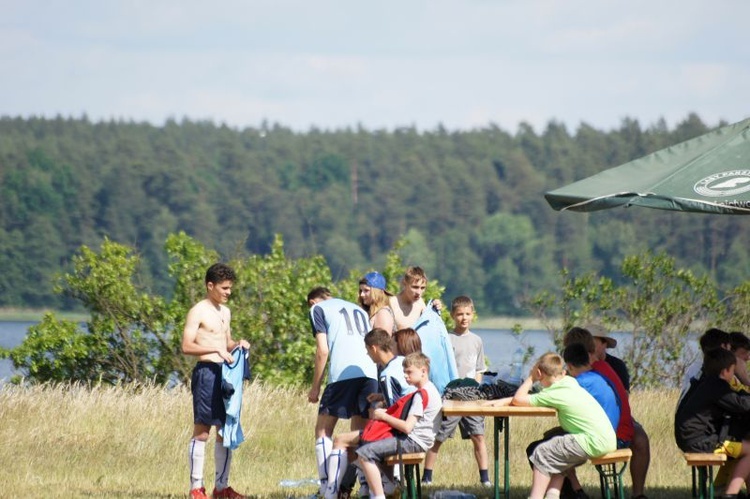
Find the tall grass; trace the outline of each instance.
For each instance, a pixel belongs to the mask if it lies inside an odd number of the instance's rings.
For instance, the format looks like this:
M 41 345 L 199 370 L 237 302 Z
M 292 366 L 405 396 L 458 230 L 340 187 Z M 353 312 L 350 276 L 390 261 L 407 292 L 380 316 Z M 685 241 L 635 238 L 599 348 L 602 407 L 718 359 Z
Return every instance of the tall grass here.
M 0 497 L 59 498 L 125 497 L 160 498 L 186 497 L 188 486 L 187 445 L 192 432 L 191 395 L 186 388 L 165 389 L 157 386 L 87 387 L 79 385 L 22 387 L 5 385 L 0 390 Z M 284 478 L 300 479 L 316 477 L 313 440 L 316 405 L 307 403 L 304 389 L 282 388 L 253 383 L 245 387 L 242 421 L 247 440 L 234 454 L 231 483 L 237 490 L 256 496 L 284 498 L 312 494 L 316 488 L 282 489 L 277 484 Z M 675 498 L 689 496 L 690 472 L 683 462 L 674 443 L 672 421 L 677 393 L 673 391 L 648 391 L 632 394 L 634 413 L 651 437 L 652 461 L 647 484 L 651 497 Z M 424 493 L 440 489 L 462 489 L 486 498 L 490 491 L 476 487 L 478 476 L 469 443 L 454 438 L 443 446 L 435 470 L 435 484 Z M 519 419 L 511 420 L 511 473 L 514 497 L 526 497 L 531 475 L 524 454 L 525 445 L 555 423 L 550 419 Z M 579 474 L 591 497 L 597 496 L 598 480 L 592 466 L 584 466 Z M 213 486 L 213 442 L 212 438 L 206 452 L 206 481 L 209 492 Z M 492 421 L 487 419 L 488 446 L 491 454 Z M 348 423 L 341 422 L 338 430 L 348 429 Z

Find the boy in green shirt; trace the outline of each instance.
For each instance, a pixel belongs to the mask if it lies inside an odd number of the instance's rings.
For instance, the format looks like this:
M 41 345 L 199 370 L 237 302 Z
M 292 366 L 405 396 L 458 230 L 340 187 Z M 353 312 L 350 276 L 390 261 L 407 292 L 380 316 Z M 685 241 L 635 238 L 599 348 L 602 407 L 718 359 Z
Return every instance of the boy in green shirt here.
M 585 463 L 589 458 L 601 456 L 616 449 L 616 436 L 613 428 L 600 404 L 571 377 L 565 374 L 563 358 L 554 353 L 545 353 L 533 366 L 529 375 L 520 386 L 514 396 L 498 400 L 494 405 L 508 405 L 550 407 L 557 410 L 559 422 L 566 434 L 554 437 L 540 444 L 530 457 L 533 467 L 533 478 L 530 499 L 557 499 L 560 495 L 560 490 L 567 470 Z M 539 393 L 530 394 L 533 383 L 538 381 L 544 387 Z

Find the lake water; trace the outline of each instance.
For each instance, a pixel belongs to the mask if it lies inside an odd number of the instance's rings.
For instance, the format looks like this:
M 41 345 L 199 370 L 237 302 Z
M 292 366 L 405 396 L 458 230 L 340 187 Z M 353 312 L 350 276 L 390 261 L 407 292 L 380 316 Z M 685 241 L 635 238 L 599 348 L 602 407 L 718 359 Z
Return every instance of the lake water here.
M 531 362 L 544 352 L 554 350 L 554 343 L 551 336 L 547 331 L 533 330 L 526 331 L 519 335 L 515 335 L 509 330 L 476 329 L 472 330 L 482 338 L 490 371 L 498 372 L 501 378 L 507 379 L 510 369 L 514 352 L 519 348 L 525 350 L 529 347 L 534 347 L 534 353 L 524 367 L 524 374 L 528 371 Z M 20 344 L 25 336 L 29 327 L 35 324 L 35 322 L 22 322 L 0 321 L 0 347 L 12 348 Z M 15 374 L 21 374 L 14 370 L 12 363 L 9 359 L 0 359 L 0 383 Z M 624 333 L 620 334 L 612 334 L 620 343 L 628 341 L 628 335 Z M 618 343 L 618 347 L 609 351 L 616 356 L 622 356 L 618 351 L 621 347 Z

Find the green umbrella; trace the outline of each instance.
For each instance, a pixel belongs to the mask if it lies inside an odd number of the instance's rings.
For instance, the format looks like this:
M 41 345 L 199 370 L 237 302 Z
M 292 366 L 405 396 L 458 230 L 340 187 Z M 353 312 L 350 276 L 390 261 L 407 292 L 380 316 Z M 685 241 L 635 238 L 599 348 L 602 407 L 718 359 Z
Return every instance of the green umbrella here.
M 723 214 L 750 214 L 750 118 L 735 124 L 726 126 L 695 138 L 664 149 L 568 185 L 546 193 L 545 198 L 555 210 L 594 211 L 621 206 L 642 206 L 666 210 Z

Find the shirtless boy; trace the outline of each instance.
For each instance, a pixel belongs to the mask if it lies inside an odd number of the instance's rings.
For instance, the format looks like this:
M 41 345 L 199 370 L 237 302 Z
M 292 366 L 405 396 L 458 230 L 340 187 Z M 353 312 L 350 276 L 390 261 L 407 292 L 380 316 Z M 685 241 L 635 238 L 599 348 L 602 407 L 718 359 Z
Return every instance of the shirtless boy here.
M 216 480 L 212 497 L 236 499 L 245 497 L 228 486 L 232 450 L 225 448 L 218 430 L 225 422 L 226 416 L 221 387 L 223 362 L 233 363 L 230 352 L 237 346 L 248 349 L 250 344 L 245 340 L 234 341 L 231 336 L 230 324 L 231 312 L 224 304 L 228 301 L 235 278 L 234 270 L 225 264 L 217 263 L 208 269 L 205 276 L 206 298 L 194 305 L 188 313 L 182 339 L 182 350 L 184 354 L 199 357 L 192 374 L 191 389 L 193 395 L 194 431 L 189 444 L 189 463 L 191 486 L 190 499 L 208 499 L 203 483 L 203 469 L 206 443 L 213 425 L 217 428 L 215 448 Z
M 423 269 L 417 266 L 409 266 L 406 270 L 401 283 L 402 287 L 401 291 L 396 295 L 390 297 L 390 307 L 393 311 L 396 324 L 396 329 L 413 328 L 426 306 L 423 296 L 427 285 L 427 277 Z M 433 300 L 434 308 L 439 312 L 443 306 L 441 300 Z

